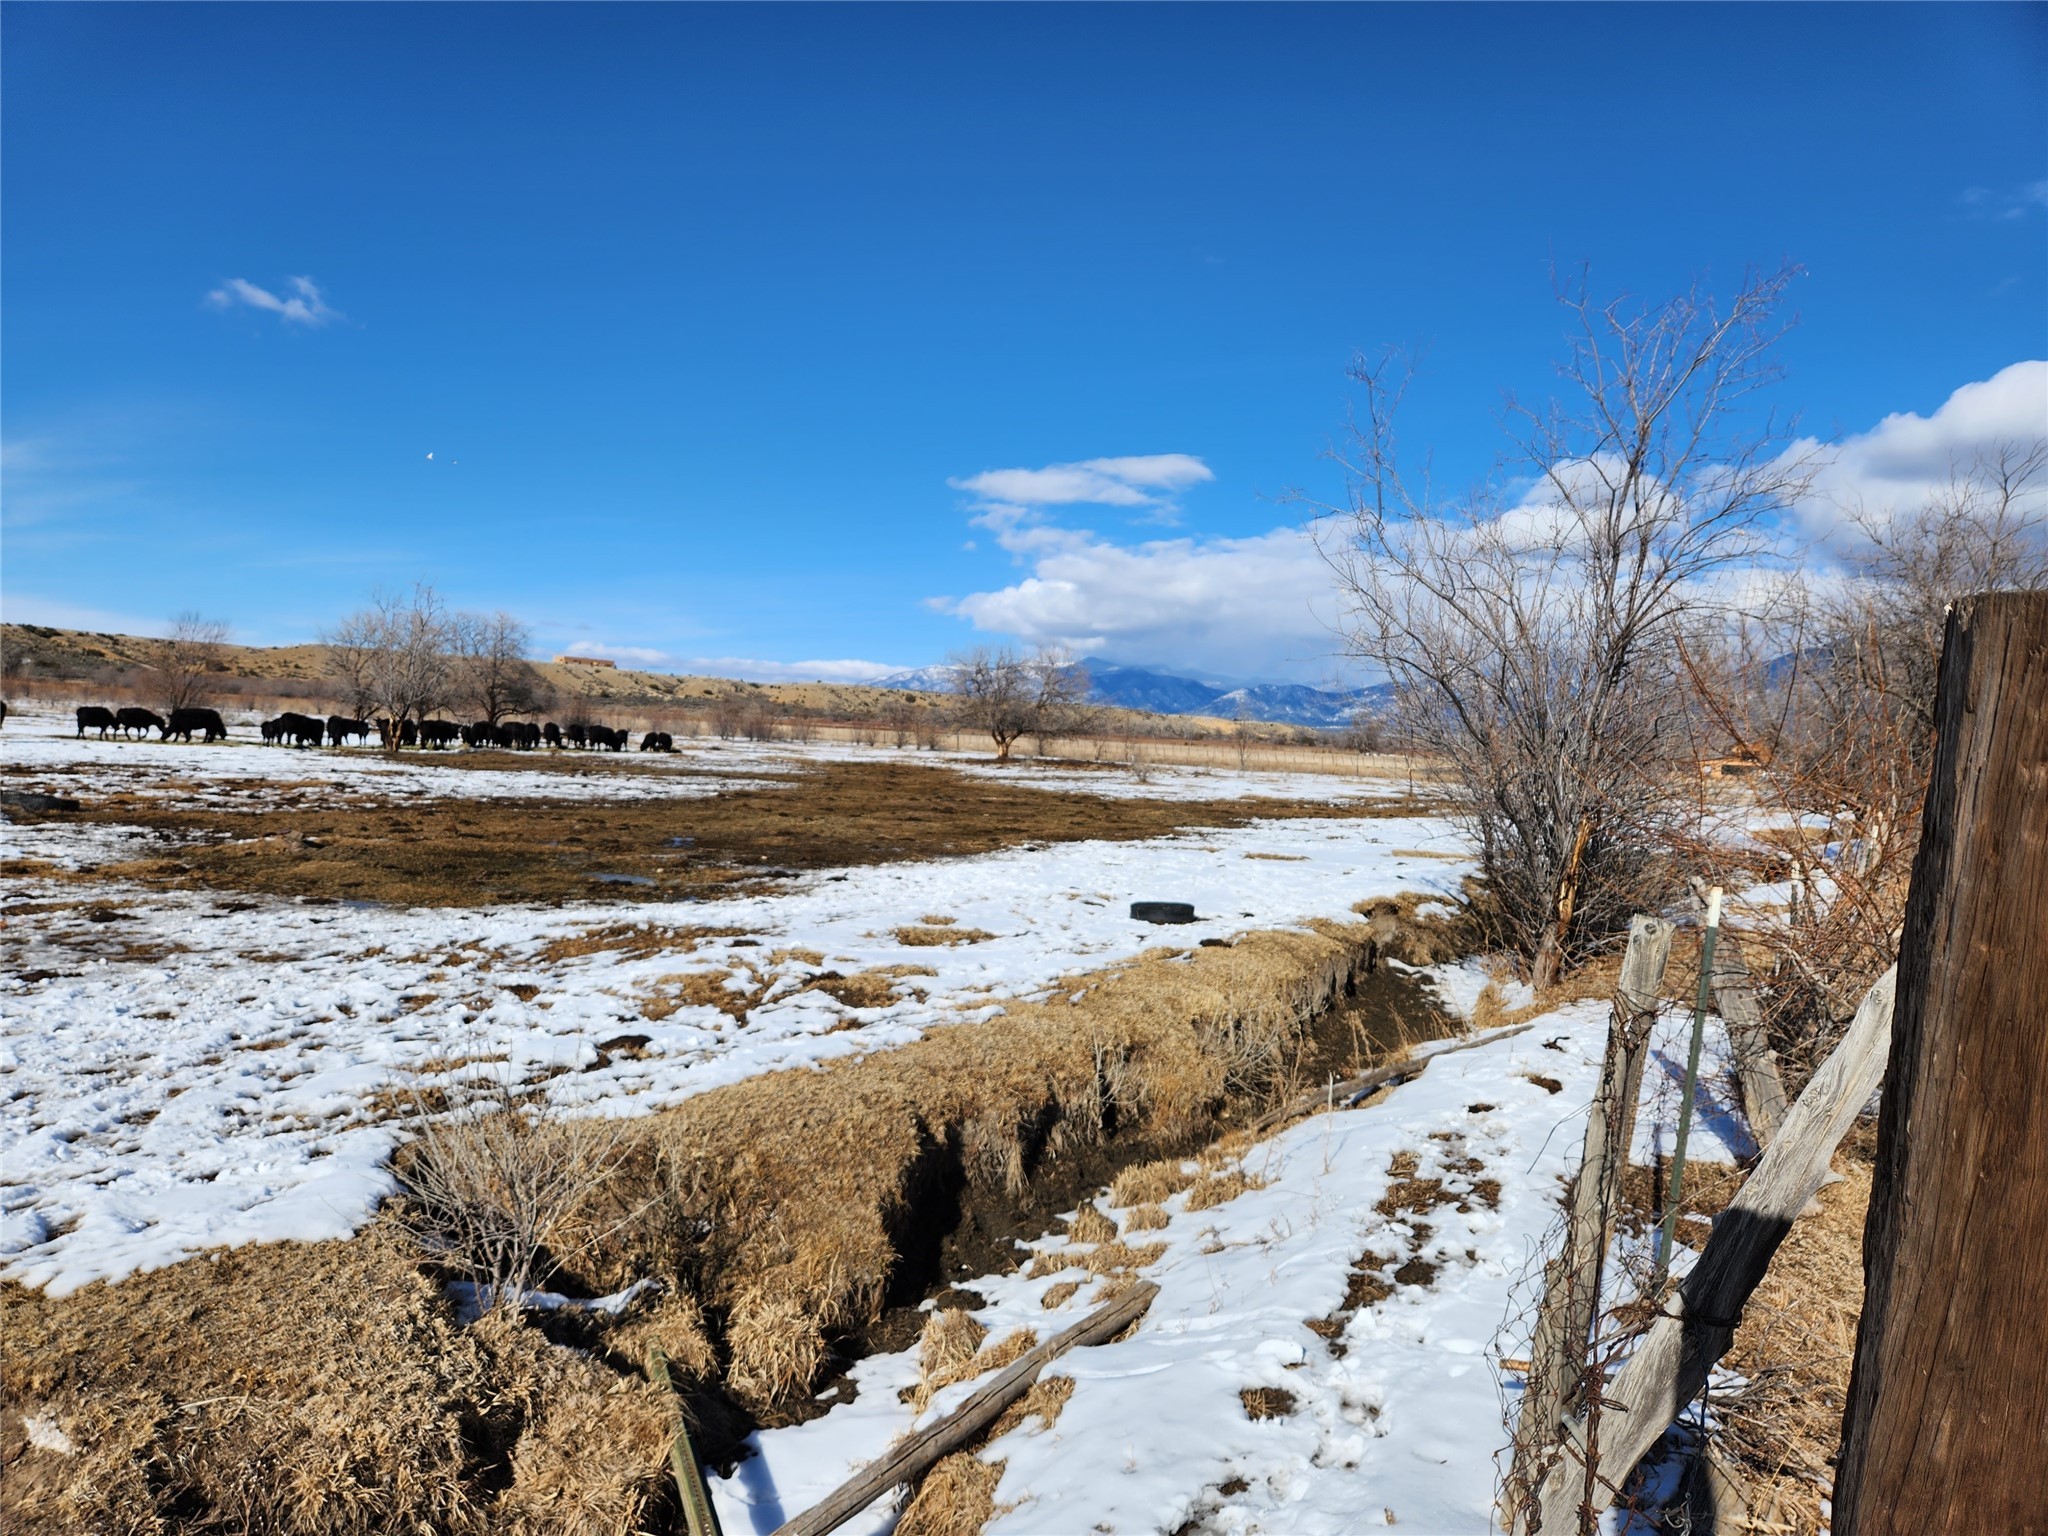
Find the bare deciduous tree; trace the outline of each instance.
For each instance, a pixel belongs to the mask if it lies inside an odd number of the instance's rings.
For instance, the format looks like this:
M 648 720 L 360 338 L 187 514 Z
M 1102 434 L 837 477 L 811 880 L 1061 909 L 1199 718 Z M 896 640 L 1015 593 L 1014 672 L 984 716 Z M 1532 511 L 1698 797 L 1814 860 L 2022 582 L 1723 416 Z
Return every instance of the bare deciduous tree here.
M 1089 688 L 1086 672 L 1061 650 L 1041 647 L 1027 658 L 1008 648 L 983 648 L 963 653 L 951 662 L 952 686 L 961 719 L 972 728 L 987 733 L 996 746 L 999 761 L 1008 761 L 1014 743 L 1026 734 L 1041 738 L 1079 728 Z
M 1687 742 L 1674 679 L 1678 635 L 1713 607 L 1716 578 L 1765 554 L 1762 524 L 1805 490 L 1808 468 L 1785 452 L 1787 434 L 1750 402 L 1774 378 L 1780 302 L 1794 270 L 1747 280 L 1725 307 L 1697 288 L 1661 304 L 1597 303 L 1581 285 L 1559 295 L 1575 326 L 1561 375 L 1570 400 L 1508 409 L 1518 468 L 1534 488 L 1513 503 L 1490 488 L 1442 502 L 1405 477 L 1397 461 L 1394 419 L 1404 381 L 1389 362 L 1354 365 L 1363 410 L 1338 457 L 1350 480 L 1346 505 L 1323 508 L 1322 545 L 1347 598 L 1347 649 L 1383 670 L 1394 686 L 1400 725 L 1410 740 L 1446 759 L 1462 814 L 1474 834 L 1502 937 L 1529 957 L 1537 984 L 1550 984 L 1563 964 L 1605 938 L 1656 893 L 1642 888 L 1657 859 L 1658 821 L 1674 793 L 1673 759 Z
M 376 595 L 370 606 L 348 617 L 323 639 L 342 686 L 352 691 L 364 715 L 379 711 L 398 727 L 428 719 L 449 698 L 454 669 L 454 624 L 434 587 L 421 581 L 402 593 Z M 386 746 L 396 751 L 401 731 L 394 729 Z
M 1858 503 L 1842 508 L 1845 524 L 1864 541 L 1848 556 L 1841 584 L 1788 583 L 1748 622 L 1686 648 L 1688 678 L 1709 730 L 1752 763 L 1749 794 L 1778 824 L 1765 838 L 1776 846 L 1792 896 L 1786 923 L 1759 926 L 1753 939 L 1764 952 L 1763 1005 L 1773 1044 L 1796 1082 L 1831 1051 L 1865 990 L 1894 959 L 1931 762 L 1934 690 L 1946 608 L 1971 592 L 2030 588 L 2048 582 L 2048 439 L 1997 444 L 1953 467 L 1946 485 L 1918 503 L 1874 509 Z M 1701 850 L 1702 865 L 1752 856 L 1710 847 Z
M 225 621 L 207 618 L 189 609 L 175 618 L 170 635 L 152 646 L 151 669 L 155 675 L 155 696 L 166 714 L 206 705 L 226 668 L 225 648 L 229 627 Z
M 548 707 L 549 688 L 526 656 L 532 646 L 531 634 L 525 625 L 504 611 L 487 614 L 459 614 L 453 622 L 452 630 L 456 663 L 456 691 L 461 702 L 495 727 L 505 717 L 531 714 Z

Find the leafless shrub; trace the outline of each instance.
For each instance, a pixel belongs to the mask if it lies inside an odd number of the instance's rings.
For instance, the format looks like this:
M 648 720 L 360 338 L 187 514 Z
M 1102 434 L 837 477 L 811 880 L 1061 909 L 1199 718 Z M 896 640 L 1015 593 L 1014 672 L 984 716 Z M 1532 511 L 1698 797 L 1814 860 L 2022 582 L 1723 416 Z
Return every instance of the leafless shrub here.
M 1604 944 L 1647 899 L 1679 755 L 1688 744 L 1674 678 L 1674 641 L 1715 607 L 1708 595 L 1717 576 L 1766 554 L 1759 525 L 1802 493 L 1809 477 L 1773 421 L 1748 416 L 1748 398 L 1774 379 L 1779 303 L 1795 271 L 1748 280 L 1724 308 L 1697 288 L 1659 305 L 1596 302 L 1582 286 L 1559 295 L 1576 328 L 1561 373 L 1572 402 L 1509 406 L 1519 465 L 1536 489 L 1512 502 L 1491 487 L 1441 500 L 1398 465 L 1394 419 L 1406 380 L 1391 361 L 1353 365 L 1363 410 L 1338 458 L 1351 479 L 1346 504 L 1324 508 L 1323 545 L 1347 600 L 1346 646 L 1392 680 L 1403 733 L 1448 763 L 1459 806 L 1478 846 L 1502 939 L 1530 960 L 1539 987 L 1553 983 L 1561 966 Z
M 611 1230 L 594 1227 L 589 1214 L 620 1160 L 622 1142 L 619 1121 L 561 1121 L 508 1082 L 493 1081 L 467 1106 L 451 1114 L 433 1115 L 418 1097 L 411 1127 L 416 1138 L 399 1175 L 411 1202 L 413 1231 L 435 1260 L 472 1280 L 493 1306 L 518 1306 L 520 1297 L 543 1286 Z

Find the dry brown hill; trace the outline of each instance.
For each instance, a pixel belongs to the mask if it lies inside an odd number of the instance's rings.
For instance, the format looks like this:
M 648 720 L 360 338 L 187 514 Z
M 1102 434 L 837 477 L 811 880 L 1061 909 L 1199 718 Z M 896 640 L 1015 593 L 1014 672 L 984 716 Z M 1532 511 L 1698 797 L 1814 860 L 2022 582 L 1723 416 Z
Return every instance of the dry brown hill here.
M 564 698 L 585 698 L 615 705 L 704 707 L 735 696 L 837 717 L 860 718 L 878 715 L 887 704 L 909 699 L 930 703 L 938 697 L 859 685 L 820 682 L 761 684 L 732 679 L 560 664 L 537 660 L 534 667 Z M 160 642 L 146 637 L 8 623 L 0 626 L 0 661 L 10 682 L 99 682 L 118 686 L 154 663 Z M 225 675 L 235 680 L 316 683 L 329 676 L 325 647 L 315 644 L 274 647 L 224 645 Z

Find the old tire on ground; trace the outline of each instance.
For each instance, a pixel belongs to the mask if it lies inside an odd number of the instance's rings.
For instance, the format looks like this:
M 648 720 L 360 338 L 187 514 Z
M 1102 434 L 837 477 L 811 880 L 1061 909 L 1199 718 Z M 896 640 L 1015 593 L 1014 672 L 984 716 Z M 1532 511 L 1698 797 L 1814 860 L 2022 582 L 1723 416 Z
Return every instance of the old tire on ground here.
M 1196 921 L 1196 915 L 1192 904 L 1179 902 L 1137 901 L 1130 904 L 1130 915 L 1133 920 L 1157 924 L 1182 924 Z

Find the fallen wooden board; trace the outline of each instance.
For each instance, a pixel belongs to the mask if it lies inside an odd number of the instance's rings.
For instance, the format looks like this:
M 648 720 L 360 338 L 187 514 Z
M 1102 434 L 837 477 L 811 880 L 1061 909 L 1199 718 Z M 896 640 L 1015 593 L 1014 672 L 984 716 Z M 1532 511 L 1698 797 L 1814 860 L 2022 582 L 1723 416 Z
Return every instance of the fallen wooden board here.
M 942 1458 L 970 1442 L 1031 1386 L 1046 1365 L 1072 1348 L 1110 1340 L 1144 1315 L 1159 1289 L 1155 1283 L 1142 1282 L 1045 1343 L 1039 1344 L 968 1397 L 961 1406 L 926 1428 L 912 1433 L 885 1455 L 811 1509 L 781 1525 L 772 1536 L 824 1536 L 895 1487 L 913 1480 Z

